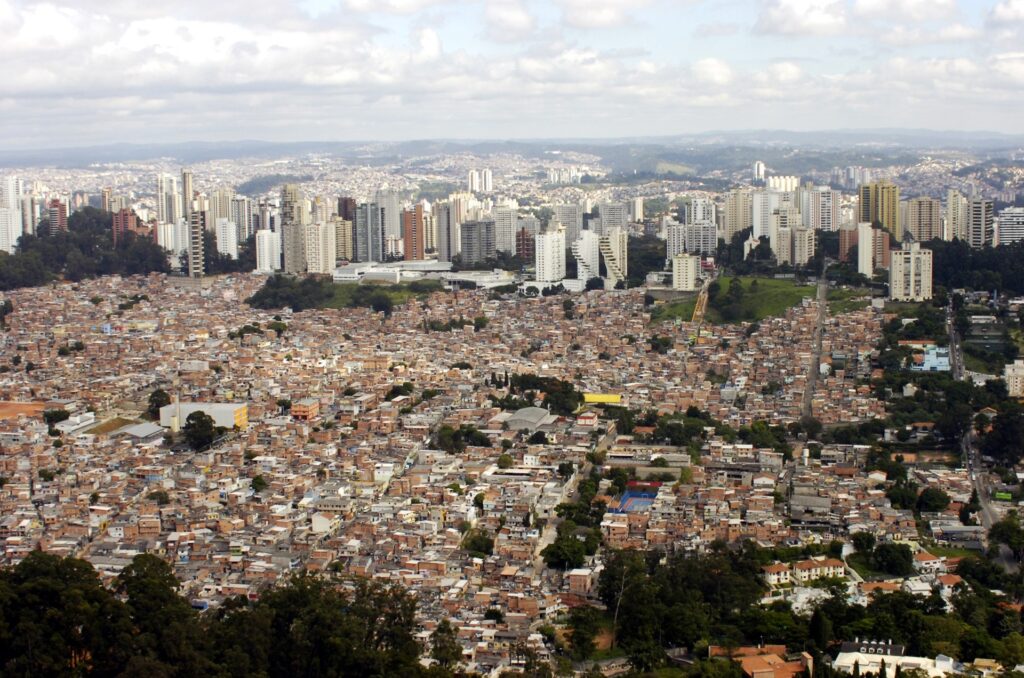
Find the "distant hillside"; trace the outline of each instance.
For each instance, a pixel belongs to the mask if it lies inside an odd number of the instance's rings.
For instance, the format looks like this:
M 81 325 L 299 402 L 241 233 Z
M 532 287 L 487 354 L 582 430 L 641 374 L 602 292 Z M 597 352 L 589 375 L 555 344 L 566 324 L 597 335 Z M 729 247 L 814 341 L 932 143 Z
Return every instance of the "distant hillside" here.
M 279 188 L 286 183 L 302 183 L 313 179 L 312 175 L 270 174 L 253 178 L 240 184 L 235 187 L 237 193 L 249 196 L 258 196 Z

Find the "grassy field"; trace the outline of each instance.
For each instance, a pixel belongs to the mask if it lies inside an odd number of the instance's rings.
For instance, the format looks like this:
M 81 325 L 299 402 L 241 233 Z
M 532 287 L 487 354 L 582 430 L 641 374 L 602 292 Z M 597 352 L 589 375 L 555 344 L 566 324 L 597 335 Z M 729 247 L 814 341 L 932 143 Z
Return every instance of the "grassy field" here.
M 827 300 L 829 311 L 831 315 L 839 315 L 848 313 L 868 307 L 870 304 L 870 291 L 861 289 L 832 289 L 828 291 Z
M 846 557 L 847 564 L 859 574 L 864 579 L 869 581 L 890 578 L 886 573 L 875 570 L 868 564 L 866 559 L 862 554 L 854 553 Z
M 107 434 L 129 425 L 136 423 L 135 421 L 119 417 L 116 417 L 103 422 L 85 432 L 85 433 L 96 435 Z
M 714 324 L 725 324 L 742 320 L 757 321 L 764 318 L 782 315 L 788 309 L 798 304 L 806 297 L 814 297 L 816 288 L 792 280 L 752 277 L 737 278 L 743 289 L 743 295 L 739 304 L 730 305 L 727 294 L 734 278 L 724 276 L 717 279 L 720 289 L 717 298 L 709 304 L 706 316 L 707 321 Z M 692 318 L 696 303 L 695 299 L 659 305 L 652 311 L 652 322 L 677 319 L 688 321 Z
M 396 307 L 405 303 L 411 298 L 415 297 L 419 298 L 427 295 L 434 291 L 439 291 L 443 288 L 439 283 L 432 285 L 422 282 L 413 287 L 410 283 L 394 284 L 373 284 L 335 283 L 333 287 L 334 293 L 332 298 L 323 305 L 327 308 L 339 309 L 362 305 L 356 302 L 357 295 L 380 291 L 386 294 Z

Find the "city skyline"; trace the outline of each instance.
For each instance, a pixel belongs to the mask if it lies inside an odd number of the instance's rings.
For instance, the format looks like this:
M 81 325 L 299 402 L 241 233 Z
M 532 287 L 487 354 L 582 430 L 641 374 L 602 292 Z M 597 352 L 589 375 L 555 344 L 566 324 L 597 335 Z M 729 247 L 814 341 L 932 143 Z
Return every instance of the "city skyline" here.
M 940 128 L 1024 132 L 1018 111 L 1024 99 L 1024 54 L 1019 49 L 1024 29 L 1024 0 L 973 1 L 873 0 L 622 0 L 580 1 L 356 0 L 203 4 L 185 1 L 170 9 L 141 9 L 130 3 L 6 1 L 0 4 L 0 26 L 10 38 L 1 49 L 11 74 L 0 97 L 0 127 L 9 148 L 60 147 L 107 143 L 161 141 L 360 139 L 615 137 L 680 134 L 729 129 Z

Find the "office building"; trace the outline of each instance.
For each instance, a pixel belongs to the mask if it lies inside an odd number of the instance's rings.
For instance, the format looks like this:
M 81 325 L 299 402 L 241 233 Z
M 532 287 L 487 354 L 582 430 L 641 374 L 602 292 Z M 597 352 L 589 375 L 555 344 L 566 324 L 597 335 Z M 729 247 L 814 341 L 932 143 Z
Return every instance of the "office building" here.
M 943 235 L 941 216 L 941 204 L 939 200 L 926 197 L 911 198 L 907 203 L 907 222 L 904 229 L 918 242 L 926 242 L 933 239 L 941 239 Z
M 596 277 L 600 277 L 600 237 L 592 231 L 585 230 L 580 233 L 580 237 L 571 244 L 571 252 L 577 263 L 577 279 L 586 281 Z
M 862 185 L 858 191 L 858 222 L 866 222 L 881 226 L 890 232 L 898 242 L 902 240 L 902 225 L 900 221 L 900 190 L 898 186 L 887 180 Z
M 1005 245 L 1017 242 L 1024 240 L 1024 208 L 1018 207 L 1006 208 L 999 214 L 998 221 L 998 244 Z
M 993 201 L 982 198 L 972 198 L 968 201 L 967 210 L 967 243 L 973 248 L 979 248 L 994 245 L 994 228 Z
M 493 219 L 495 226 L 495 234 L 496 250 L 512 254 L 515 253 L 515 234 L 517 230 L 518 214 L 518 208 L 514 206 L 498 206 L 493 211 Z
M 547 284 L 552 284 L 560 282 L 565 278 L 566 251 L 565 230 L 561 224 L 555 224 L 553 228 L 538 234 L 535 239 L 535 278 L 538 283 Z
M 215 220 L 215 234 L 217 251 L 222 254 L 234 259 L 238 259 L 238 227 L 234 222 L 227 218 L 222 217 Z
M 356 260 L 360 262 L 379 262 L 384 261 L 384 238 L 382 218 L 382 211 L 376 203 L 360 203 L 356 210 L 356 219 L 354 225 L 354 252 Z
M 472 193 L 480 192 L 481 188 L 481 180 L 479 172 L 476 170 L 472 169 L 468 171 L 467 180 L 467 190 Z
M 403 248 L 404 259 L 408 261 L 415 260 L 421 260 L 425 259 L 426 233 L 424 216 L 425 212 L 423 204 L 417 204 L 411 210 L 402 210 Z
M 380 210 L 380 217 L 383 229 L 384 237 L 402 238 L 402 234 L 399 197 L 396 191 L 388 189 L 384 189 L 377 192 L 375 198 L 375 202 Z
M 491 169 L 484 169 L 481 173 L 481 186 L 482 192 L 487 193 L 493 192 L 493 174 Z
M 157 176 L 156 203 L 157 219 L 159 223 L 176 223 L 183 215 L 183 204 L 181 195 L 178 191 L 177 184 L 177 178 L 170 174 L 162 173 Z
M 889 279 L 890 287 L 890 299 L 897 301 L 913 301 L 917 302 L 930 300 L 932 296 L 932 251 L 921 248 L 920 243 L 914 242 L 905 242 L 900 250 L 894 251 L 891 256 L 890 275 Z
M 180 214 L 189 222 L 195 196 L 192 171 L 183 168 L 181 172 L 181 209 Z
M 695 291 L 697 287 L 698 274 L 700 269 L 701 260 L 700 256 L 683 253 L 679 253 L 672 257 L 672 289 L 680 291 Z
M 948 240 L 957 239 L 967 241 L 967 213 L 968 201 L 960 192 L 951 188 L 947 193 L 944 236 Z
M 321 221 L 305 226 L 305 241 L 306 269 L 311 274 L 329 275 L 333 273 L 336 265 L 336 225 L 328 221 Z
M 461 251 L 461 261 L 464 266 L 475 266 L 494 259 L 496 255 L 495 244 L 495 222 L 490 220 L 470 220 L 462 224 L 460 229 Z
M 752 182 L 756 184 L 762 183 L 765 180 L 766 166 L 763 161 L 754 161 L 752 169 Z
M 622 228 L 615 228 L 605 232 L 600 237 L 599 246 L 600 252 L 604 260 L 606 275 L 606 288 L 614 288 L 620 283 L 626 284 L 628 273 L 628 232 Z
M 279 234 L 269 229 L 260 229 L 255 235 L 257 265 L 256 272 L 261 273 L 271 273 L 281 270 L 281 243 Z

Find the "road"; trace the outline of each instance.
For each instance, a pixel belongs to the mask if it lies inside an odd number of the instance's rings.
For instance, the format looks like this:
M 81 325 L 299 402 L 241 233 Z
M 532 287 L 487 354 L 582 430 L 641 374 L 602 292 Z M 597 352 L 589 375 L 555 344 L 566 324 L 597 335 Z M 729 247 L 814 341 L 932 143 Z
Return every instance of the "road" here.
M 828 283 L 826 275 L 828 264 L 826 260 L 817 287 L 817 298 L 818 310 L 813 341 L 813 351 L 809 366 L 802 406 L 802 416 L 807 417 L 813 416 L 812 401 L 820 371 L 824 327 L 828 312 L 827 301 Z
M 994 509 L 991 497 L 991 489 L 988 485 L 988 472 L 981 459 L 981 455 L 976 442 L 977 437 L 973 429 L 969 429 L 961 439 L 961 453 L 972 480 L 973 488 L 978 496 L 980 507 L 978 514 L 982 526 L 986 533 L 1000 517 L 998 512 Z M 955 379 L 964 380 L 966 375 L 960 338 L 955 328 L 952 304 L 947 308 L 947 322 L 949 337 L 951 372 Z M 1007 572 L 1016 573 L 1020 566 L 1013 556 L 1012 550 L 1004 544 L 999 544 L 999 556 L 995 559 Z

